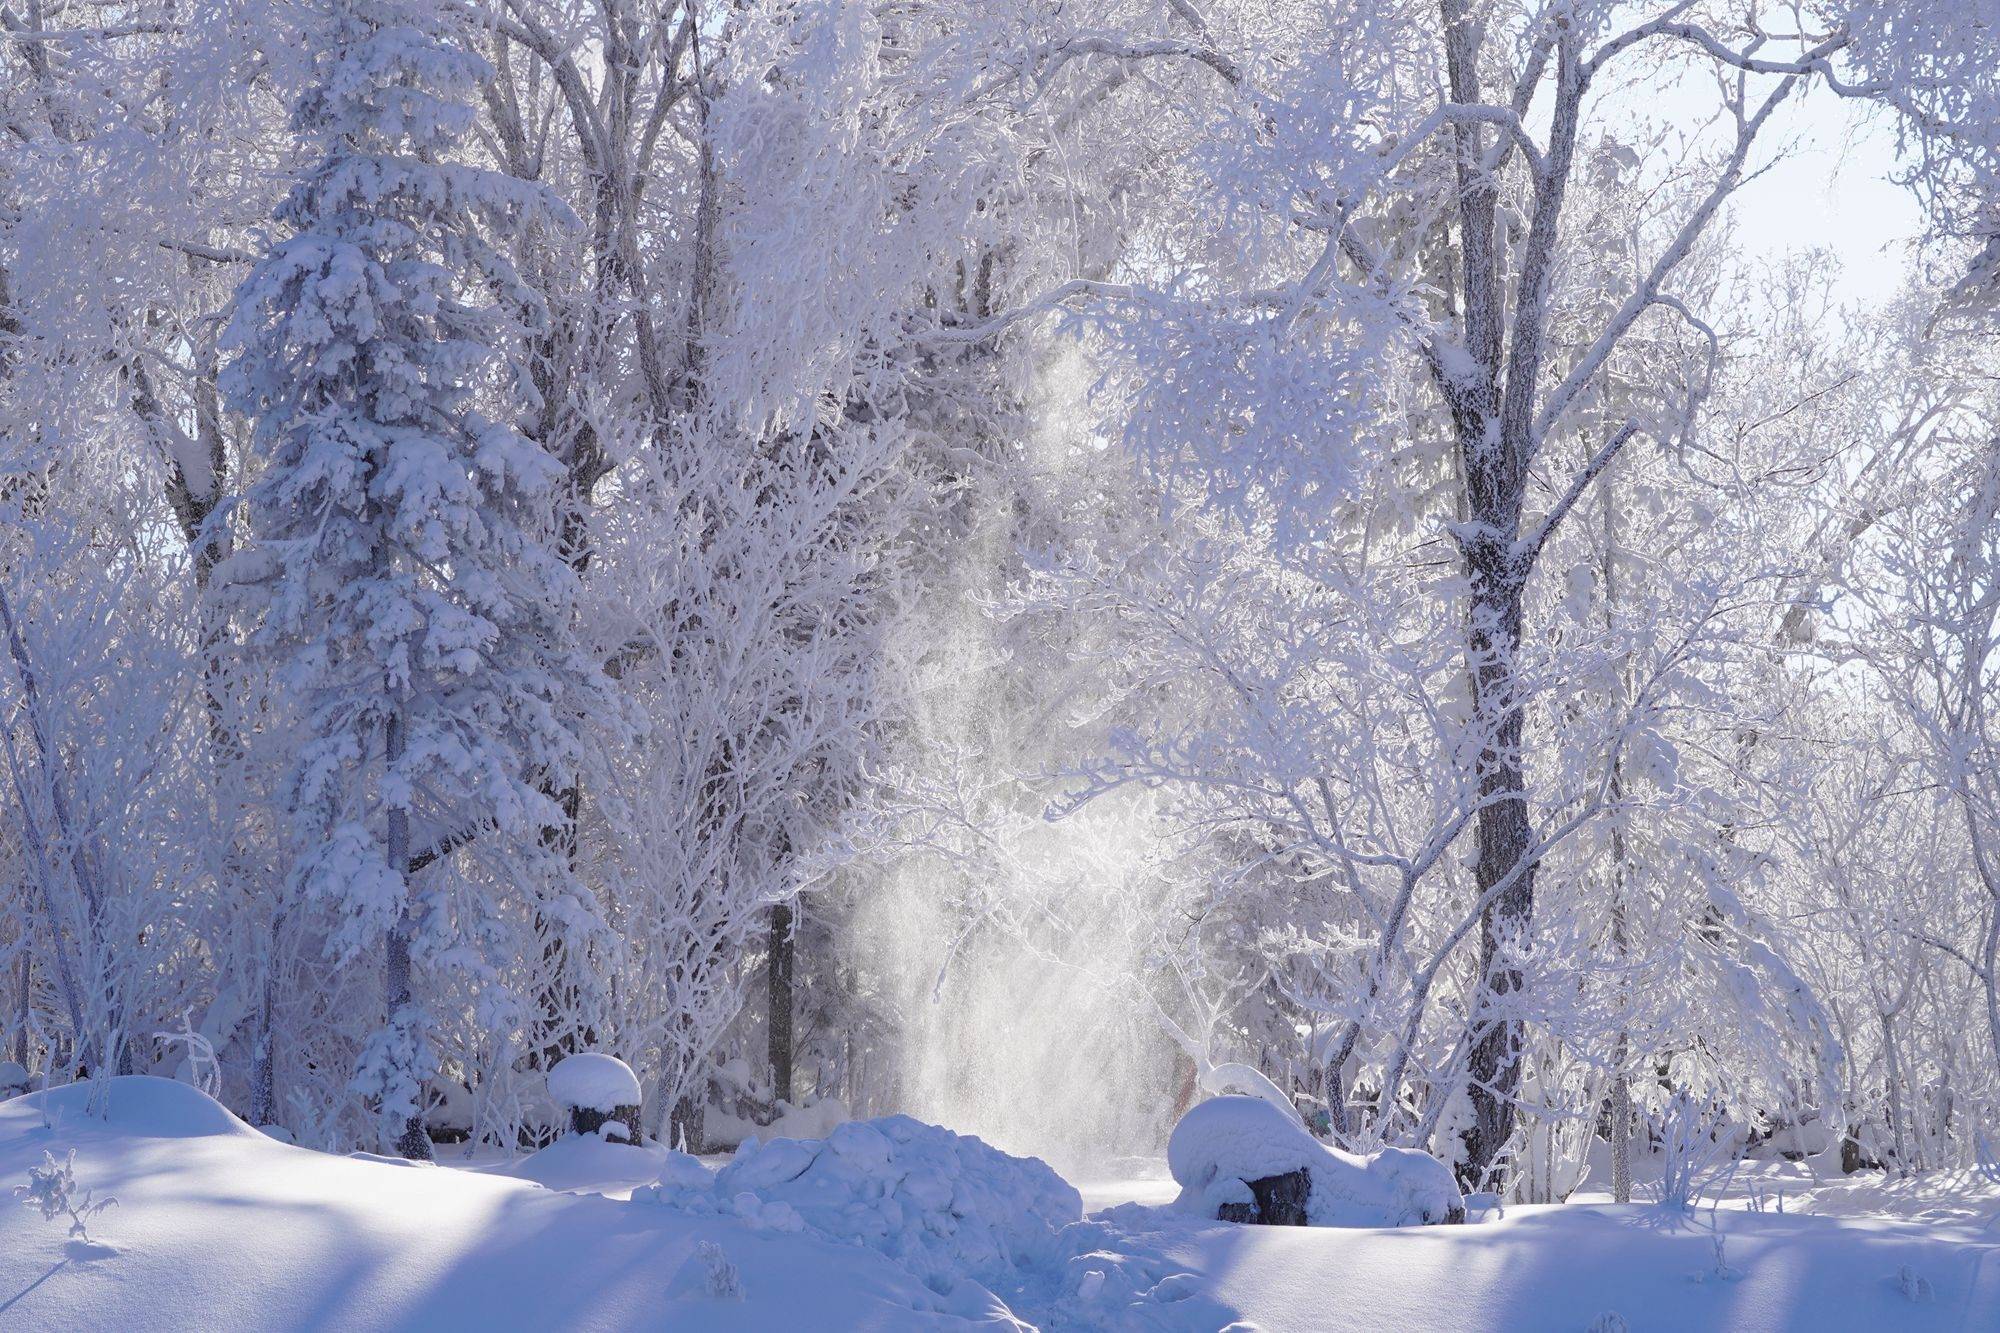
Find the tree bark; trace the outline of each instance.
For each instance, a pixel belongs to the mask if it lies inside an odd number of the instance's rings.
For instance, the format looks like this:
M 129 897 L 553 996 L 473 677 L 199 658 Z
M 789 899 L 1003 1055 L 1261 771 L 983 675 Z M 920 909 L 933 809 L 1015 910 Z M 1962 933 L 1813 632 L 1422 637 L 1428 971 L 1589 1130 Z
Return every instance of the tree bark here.
M 408 810 L 393 804 L 387 814 L 387 862 L 398 869 L 404 880 L 405 903 L 397 921 L 387 934 L 385 945 L 385 1004 L 387 1020 L 392 1024 L 412 1006 L 408 863 L 410 843 Z M 407 1118 L 395 1141 L 395 1151 L 411 1161 L 433 1161 L 433 1150 L 424 1129 L 420 1105 L 417 1112 Z M 386 728 L 386 761 L 391 768 L 402 758 L 406 742 L 406 720 L 400 709 L 392 714 Z
M 670 1114 L 668 1145 L 680 1151 L 698 1154 L 706 1149 L 705 1130 L 706 1086 L 678 1097 Z
M 23 927 L 23 951 L 18 962 L 17 994 L 20 1023 L 14 1037 L 14 1061 L 24 1069 L 28 1067 L 29 1049 L 30 1006 L 32 995 L 32 957 L 25 938 L 25 921 Z
M 774 1097 L 789 1102 L 794 1098 L 793 980 L 795 955 L 794 913 L 790 905 L 778 904 L 772 908 L 770 924 L 768 978 L 768 1053 Z
M 1483 910 L 1480 931 L 1481 998 L 1472 1020 L 1480 1030 L 1469 1055 L 1470 1091 L 1474 1121 L 1468 1142 L 1468 1166 L 1473 1185 L 1482 1187 L 1516 1126 L 1515 1098 L 1521 1078 L 1522 1020 L 1509 1006 L 1524 984 L 1523 960 L 1529 944 L 1537 866 L 1521 864 L 1532 855 L 1534 836 L 1528 813 L 1521 746 L 1525 722 L 1514 671 L 1523 627 L 1521 586 L 1510 570 L 1491 567 L 1507 558 L 1497 542 L 1488 560 L 1474 550 L 1470 637 L 1476 707 L 1487 736 L 1481 759 L 1480 795 L 1484 801 L 1476 824 L 1477 854 L 1473 878 L 1482 897 L 1513 873 L 1514 878 Z

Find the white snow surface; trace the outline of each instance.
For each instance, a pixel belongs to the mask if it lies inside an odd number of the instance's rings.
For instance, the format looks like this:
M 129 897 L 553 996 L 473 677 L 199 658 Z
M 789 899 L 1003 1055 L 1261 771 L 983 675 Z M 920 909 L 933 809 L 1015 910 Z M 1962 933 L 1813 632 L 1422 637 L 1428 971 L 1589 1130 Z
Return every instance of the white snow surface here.
M 616 1197 L 658 1180 L 669 1150 L 652 1140 L 640 1146 L 608 1141 L 601 1134 L 583 1135 L 571 1134 L 528 1156 L 486 1168 L 494 1174 L 535 1182 L 552 1190 L 593 1193 Z
M 547 1084 L 550 1097 L 564 1108 L 592 1110 L 608 1114 L 623 1106 L 638 1106 L 643 1101 L 639 1080 L 629 1065 L 614 1056 L 593 1051 L 571 1055 L 558 1062 L 549 1072 Z
M 146 1077 L 109 1080 L 108 1115 L 87 1114 L 87 1085 L 0 1102 L 0 1189 L 25 1180 L 28 1167 L 75 1147 L 78 1182 L 120 1202 L 92 1220 L 88 1246 L 0 1193 L 0 1328 L 77 1331 L 378 1329 L 820 1331 L 988 1330 L 992 1333 L 1335 1333 L 1581 1330 L 1614 1313 L 1635 1333 L 1707 1329 L 1985 1333 L 2000 1327 L 2000 1185 L 1967 1171 L 1892 1182 L 1875 1173 L 1842 1178 L 1807 1163 L 1748 1163 L 1716 1211 L 1588 1202 L 1504 1209 L 1491 1223 L 1437 1227 L 1256 1227 L 1215 1222 L 1173 1207 L 1119 1202 L 994 1265 L 991 1285 L 958 1275 L 944 1295 L 874 1246 L 831 1241 L 800 1218 L 798 1231 L 767 1225 L 761 1209 L 816 1170 L 834 1178 L 827 1196 L 854 1189 L 865 1214 L 890 1176 L 860 1131 L 872 1127 L 913 1165 L 973 1142 L 910 1121 L 912 1150 L 875 1122 L 847 1131 L 857 1157 L 765 1145 L 719 1171 L 692 1157 L 583 1138 L 512 1164 L 518 1174 L 564 1179 L 566 1188 L 616 1191 L 644 1156 L 671 1189 L 719 1197 L 726 1171 L 760 1214 L 666 1207 L 552 1190 L 506 1174 L 321 1154 L 271 1141 L 189 1086 Z M 965 1195 L 990 1222 L 1007 1198 L 1065 1195 L 1052 1173 L 977 1145 Z M 1140 1161 L 1090 1185 L 1095 1201 L 1162 1196 L 1156 1168 Z M 711 1296 L 706 1243 L 738 1274 L 741 1299 Z
M 1220 1203 L 1248 1199 L 1243 1183 L 1307 1168 L 1311 1178 L 1307 1215 L 1315 1226 L 1401 1226 L 1443 1222 L 1464 1203 L 1448 1168 L 1431 1156 L 1411 1149 L 1385 1148 L 1367 1157 L 1350 1154 L 1316 1140 L 1296 1119 L 1260 1096 L 1226 1095 L 1195 1104 L 1182 1118 L 1169 1138 L 1168 1161 L 1174 1179 L 1182 1188 L 1178 1206 L 1212 1219 Z
M 89 1248 L 0 1191 L 0 1326 L 49 1333 L 341 1330 L 699 1330 L 703 1333 L 769 1333 L 770 1329 L 1020 1333 L 1003 1303 L 973 1282 L 941 1295 L 881 1255 L 803 1235 L 780 1235 L 725 1217 L 698 1217 L 591 1195 L 562 1194 L 507 1175 L 319 1153 L 281 1144 L 254 1130 L 192 1087 L 142 1076 L 110 1080 L 108 1119 L 86 1114 L 87 1085 L 0 1102 L 0 1190 L 25 1181 L 28 1167 L 75 1147 L 77 1181 L 119 1202 L 91 1222 Z M 707 1270 L 696 1249 L 704 1241 L 718 1245 L 739 1274 L 743 1299 L 720 1300 L 707 1294 Z
M 711 1180 L 690 1185 L 683 1166 L 650 1191 L 635 1191 L 634 1197 L 698 1214 L 733 1215 L 768 1231 L 805 1232 L 878 1251 L 942 1291 L 963 1275 L 987 1282 L 1009 1280 L 1017 1268 L 1049 1267 L 1059 1261 L 1062 1230 L 1083 1217 L 1080 1194 L 1042 1161 L 1007 1155 L 981 1141 L 900 1115 L 841 1124 L 822 1140 L 747 1140 Z

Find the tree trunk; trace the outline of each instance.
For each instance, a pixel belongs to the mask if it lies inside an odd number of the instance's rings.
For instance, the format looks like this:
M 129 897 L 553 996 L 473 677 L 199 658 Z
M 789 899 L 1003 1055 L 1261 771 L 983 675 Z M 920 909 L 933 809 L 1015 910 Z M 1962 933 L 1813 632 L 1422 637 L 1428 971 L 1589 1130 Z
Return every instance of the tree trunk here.
M 768 1055 L 774 1097 L 789 1102 L 794 1098 L 793 983 L 795 951 L 794 914 L 790 905 L 778 904 L 772 908 L 770 924 L 768 980 Z
M 412 1007 L 410 936 L 411 922 L 408 909 L 410 844 L 408 811 L 399 805 L 391 805 L 387 817 L 387 863 L 398 868 L 404 879 L 405 902 L 397 923 L 389 930 L 385 944 L 385 1009 L 390 1025 Z M 424 1131 L 421 1105 L 407 1118 L 394 1142 L 395 1151 L 411 1161 L 433 1161 L 432 1147 Z M 392 770 L 404 754 L 406 721 L 399 708 L 388 720 L 385 759 Z M 414 1080 L 417 1070 L 404 1071 Z
M 257 1019 L 257 1028 L 250 1079 L 250 1121 L 254 1126 L 263 1127 L 276 1123 L 274 1008 L 275 994 L 275 979 L 271 970 L 274 959 L 267 960 L 262 982 Z
M 14 1038 L 14 1061 L 24 1069 L 28 1066 L 29 1050 L 30 1006 L 32 995 L 32 963 L 31 954 L 24 939 L 22 953 L 18 961 L 17 1006 L 20 1022 Z M 23 927 L 25 935 L 25 921 Z
M 574 1020 L 583 993 L 573 974 L 574 964 L 562 926 L 537 905 L 534 915 L 535 934 L 542 939 L 542 971 L 538 982 L 534 1024 L 539 1035 L 531 1042 L 530 1066 L 546 1071 L 593 1041 L 593 1034 Z M 561 810 L 560 822 L 541 829 L 542 844 L 552 855 L 561 858 L 568 873 L 575 876 L 579 851 L 579 825 L 582 797 L 580 780 L 573 780 L 559 789 L 545 780 L 540 788 Z
M 689 1153 L 699 1153 L 705 1150 L 705 1088 L 681 1094 L 674 1104 L 670 1116 L 668 1142 L 671 1147 Z
M 1473 660 L 1476 710 L 1487 735 L 1481 759 L 1480 794 L 1485 801 L 1477 820 L 1476 886 L 1482 898 L 1511 877 L 1482 910 L 1480 934 L 1481 995 L 1472 1020 L 1481 1029 L 1469 1056 L 1470 1092 L 1474 1121 L 1468 1140 L 1468 1175 L 1473 1186 L 1483 1188 L 1515 1128 L 1515 1098 L 1521 1078 L 1522 1020 L 1509 1006 L 1525 981 L 1521 963 L 1528 949 L 1533 910 L 1536 867 L 1530 861 L 1534 838 L 1527 807 L 1521 745 L 1525 720 L 1514 673 L 1522 626 L 1522 591 L 1518 577 L 1505 564 L 1511 538 L 1472 549 L 1473 594 L 1470 603 L 1470 654 Z

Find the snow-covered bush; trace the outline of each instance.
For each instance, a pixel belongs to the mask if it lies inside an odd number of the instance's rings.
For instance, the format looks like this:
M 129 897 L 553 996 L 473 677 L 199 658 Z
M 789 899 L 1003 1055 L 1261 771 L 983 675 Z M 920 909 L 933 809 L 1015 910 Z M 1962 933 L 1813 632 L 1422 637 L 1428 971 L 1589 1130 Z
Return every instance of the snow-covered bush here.
M 701 1241 L 697 1248 L 697 1255 L 706 1267 L 705 1290 L 709 1296 L 718 1299 L 742 1299 L 743 1293 L 738 1269 L 718 1244 L 710 1241 Z
M 586 1052 L 566 1057 L 555 1065 L 548 1075 L 549 1097 L 569 1112 L 573 1131 L 580 1134 L 596 1133 L 609 1123 L 622 1122 L 627 1128 L 626 1139 L 636 1142 L 642 1093 L 637 1077 L 626 1062 L 604 1053 Z
M 1004 1154 L 979 1140 L 900 1116 L 842 1124 L 823 1140 L 748 1140 L 712 1179 L 691 1159 L 675 1154 L 655 1187 L 634 1191 L 633 1198 L 697 1213 L 732 1215 L 766 1229 L 788 1232 L 805 1231 L 882 1252 L 943 1293 L 964 1276 L 982 1280 L 1020 1266 L 1047 1266 L 1060 1261 L 1059 1232 L 1083 1216 L 1078 1192 L 1043 1162 Z
M 93 1199 L 91 1189 L 78 1186 L 74 1170 L 76 1153 L 73 1147 L 61 1162 L 45 1149 L 43 1167 L 29 1169 L 29 1184 L 15 1187 L 15 1193 L 28 1206 L 38 1208 L 45 1221 L 53 1221 L 65 1216 L 69 1219 L 69 1236 L 88 1241 L 86 1220 L 116 1203 L 115 1197 Z
M 1715 1167 L 1728 1154 L 1729 1142 L 1718 1137 L 1720 1114 L 1714 1107 L 1701 1105 L 1683 1089 L 1668 1107 L 1662 1128 L 1662 1176 L 1657 1188 L 1658 1201 L 1663 1205 L 1685 1211 L 1693 1207 Z
M 14 1061 L 0 1061 L 0 1101 L 27 1092 L 31 1085 L 30 1075 L 24 1066 Z
M 1182 1191 L 1176 1206 L 1214 1218 L 1223 1205 L 1246 1203 L 1251 1183 L 1304 1171 L 1311 1182 L 1304 1210 L 1309 1224 L 1321 1226 L 1396 1226 L 1463 1221 L 1465 1203 L 1447 1167 L 1433 1156 L 1410 1149 L 1389 1147 L 1367 1157 L 1352 1155 L 1318 1141 L 1294 1118 L 1261 1097 L 1223 1095 L 1197 1104 L 1181 1118 L 1168 1143 L 1168 1164 Z

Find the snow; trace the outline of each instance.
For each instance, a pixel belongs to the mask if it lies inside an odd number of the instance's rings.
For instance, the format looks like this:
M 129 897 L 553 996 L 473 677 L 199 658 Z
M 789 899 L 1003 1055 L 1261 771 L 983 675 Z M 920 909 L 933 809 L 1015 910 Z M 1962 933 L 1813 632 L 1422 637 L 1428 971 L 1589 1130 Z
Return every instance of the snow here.
M 733 1214 L 758 1227 L 781 1231 L 802 1231 L 881 1252 L 943 1292 L 963 1274 L 985 1281 L 1006 1281 L 1017 1267 L 1049 1266 L 1058 1259 L 1061 1232 L 1082 1217 L 1081 1197 L 1075 1189 L 1039 1160 L 1013 1157 L 974 1139 L 900 1115 L 839 1125 L 824 1140 L 748 1140 L 712 1180 L 689 1186 L 684 1173 L 633 1196 L 696 1214 Z
M 1254 1066 L 1238 1063 L 1226 1063 L 1209 1068 L 1199 1079 L 1200 1089 L 1212 1095 L 1240 1094 L 1260 1098 L 1282 1112 L 1303 1130 L 1304 1121 L 1291 1101 L 1278 1086 Z
M 1311 1174 L 1308 1216 L 1314 1226 L 1400 1226 L 1442 1222 L 1463 1208 L 1463 1201 L 1447 1167 L 1424 1152 L 1391 1147 L 1364 1158 L 1318 1142 L 1297 1120 L 1262 1096 L 1215 1096 L 1190 1108 L 1176 1126 L 1168 1143 L 1168 1164 L 1181 1189 L 1179 1207 L 1213 1219 L 1220 1203 L 1245 1201 L 1249 1193 L 1241 1184 L 1306 1168 Z
M 592 1110 L 610 1115 L 620 1107 L 641 1105 L 642 1099 L 640 1084 L 631 1067 L 618 1058 L 602 1053 L 586 1052 L 568 1056 L 556 1064 L 548 1076 L 548 1091 L 552 1099 L 564 1108 Z
M 599 1134 L 564 1136 L 549 1146 L 518 1160 L 488 1168 L 492 1173 L 538 1183 L 552 1190 L 595 1193 L 614 1197 L 659 1180 L 669 1151 L 656 1143 L 637 1145 L 608 1141 Z
M 108 1121 L 87 1115 L 88 1085 L 46 1093 L 50 1129 L 44 1128 L 43 1093 L 0 1103 L 0 1184 L 25 1183 L 28 1169 L 75 1146 L 78 1182 L 120 1202 L 91 1224 L 91 1237 L 116 1252 L 94 1256 L 68 1247 L 63 1229 L 4 1197 L 0 1209 L 0 1324 L 60 1333 L 321 1329 L 699 1329 L 707 1333 L 765 1333 L 774 1328 L 1013 1333 L 1018 1327 L 995 1297 L 969 1282 L 944 1298 L 881 1255 L 807 1236 L 763 1232 L 730 1217 L 699 1217 L 600 1197 L 561 1193 L 509 1176 L 328 1155 L 280 1144 L 256 1132 L 195 1089 L 167 1080 L 139 1077 L 111 1080 Z M 703 1241 L 716 1245 L 738 1272 L 743 1299 L 720 1301 L 707 1293 L 708 1269 L 695 1253 Z
M 134 1076 L 0 1102 L 0 1186 L 25 1182 L 29 1168 L 75 1149 L 77 1183 L 120 1202 L 91 1220 L 88 1246 L 24 1206 L 0 1207 L 0 1325 L 49 1330 L 428 1329 L 941 1330 L 1066 1333 L 1350 1333 L 1383 1329 L 1582 1330 L 1613 1314 L 1635 1333 L 1692 1329 L 1986 1330 L 2000 1326 L 2000 1186 L 1968 1171 L 1892 1182 L 1878 1174 L 1824 1178 L 1808 1163 L 1747 1163 L 1715 1210 L 1590 1202 L 1504 1208 L 1492 1222 L 1454 1227 L 1257 1227 L 1216 1222 L 1174 1207 L 1120 1201 L 1081 1221 L 1078 1194 L 1041 1164 L 903 1117 L 846 1124 L 823 1141 L 753 1144 L 716 1170 L 691 1156 L 578 1136 L 519 1161 L 461 1170 L 317 1153 L 271 1141 L 189 1086 Z M 1092 1181 L 1092 1199 L 1159 1198 L 1162 1183 L 1145 1163 L 1120 1162 L 1134 1177 Z M 1223 1098 L 1195 1124 L 1270 1126 L 1284 1116 L 1253 1098 Z M 611 1198 L 642 1164 L 658 1175 L 645 1203 Z
M 767 1124 L 759 1124 L 712 1105 L 704 1122 L 704 1136 L 711 1145 L 735 1147 L 753 1137 L 767 1140 L 781 1138 L 808 1139 L 825 1138 L 839 1125 L 852 1117 L 845 1104 L 836 1098 L 808 1097 L 798 1104 L 775 1098 L 776 1117 Z

